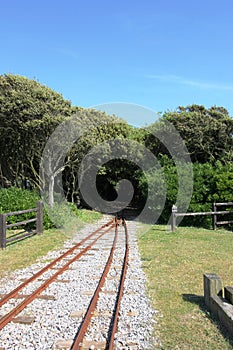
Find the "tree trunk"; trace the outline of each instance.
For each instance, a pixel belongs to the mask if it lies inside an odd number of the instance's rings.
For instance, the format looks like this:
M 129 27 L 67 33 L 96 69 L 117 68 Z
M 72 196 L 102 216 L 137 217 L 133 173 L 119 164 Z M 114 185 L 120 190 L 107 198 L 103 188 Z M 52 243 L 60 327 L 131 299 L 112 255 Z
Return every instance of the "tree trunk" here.
M 54 204 L 54 175 L 52 175 L 49 180 L 49 185 L 48 192 L 49 190 L 48 197 L 48 203 L 51 208 L 53 208 Z

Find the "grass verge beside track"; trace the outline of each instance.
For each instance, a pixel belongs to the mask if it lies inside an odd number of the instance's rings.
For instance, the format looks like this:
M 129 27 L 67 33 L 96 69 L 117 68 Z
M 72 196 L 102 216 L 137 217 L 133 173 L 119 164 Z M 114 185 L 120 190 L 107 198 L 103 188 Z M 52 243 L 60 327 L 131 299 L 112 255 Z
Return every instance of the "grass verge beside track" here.
M 222 278 L 224 286 L 233 284 L 233 232 L 222 230 L 215 231 L 195 228 L 178 228 L 175 233 L 167 232 L 165 227 L 156 225 L 149 228 L 145 226 L 139 231 L 139 246 L 143 263 L 143 267 L 148 279 L 148 294 L 154 308 L 159 311 L 158 323 L 155 327 L 155 334 L 159 335 L 162 345 L 159 349 L 170 350 L 188 349 L 193 350 L 218 350 L 233 349 L 233 339 L 229 338 L 227 333 L 217 321 L 213 319 L 205 307 L 203 295 L 203 273 L 216 273 Z
M 71 224 L 69 229 L 51 229 L 47 230 L 41 235 L 37 235 L 30 237 L 18 242 L 15 242 L 7 246 L 6 250 L 0 250 L 0 278 L 17 269 L 21 269 L 34 263 L 41 257 L 45 255 L 52 250 L 61 248 L 66 240 L 71 238 L 84 223 L 90 223 L 101 218 L 102 214 L 95 212 L 86 210 L 82 210 L 79 217 L 80 221 L 80 226 L 78 227 Z

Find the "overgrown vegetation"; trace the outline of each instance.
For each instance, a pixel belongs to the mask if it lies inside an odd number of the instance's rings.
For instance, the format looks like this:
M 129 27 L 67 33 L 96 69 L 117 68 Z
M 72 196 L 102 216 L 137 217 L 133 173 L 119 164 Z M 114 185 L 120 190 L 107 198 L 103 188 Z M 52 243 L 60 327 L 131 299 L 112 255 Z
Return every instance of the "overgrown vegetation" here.
M 162 184 L 166 189 L 166 199 L 160 222 L 167 222 L 172 206 L 176 201 L 178 186 L 177 168 L 174 162 L 174 155 L 179 158 L 179 149 L 175 143 L 170 145 L 173 149 L 173 155 L 158 134 L 164 138 L 166 134 L 166 128 L 173 124 L 187 148 L 193 163 L 194 179 L 194 188 L 189 211 L 210 211 L 213 201 L 232 201 L 233 177 L 233 120 L 225 108 L 214 106 L 208 109 L 203 106 L 195 105 L 185 107 L 179 106 L 177 110 L 164 113 L 158 121 L 146 128 L 135 128 L 129 125 L 123 120 L 95 110 L 73 106 L 59 94 L 35 81 L 19 76 L 9 74 L 0 76 L 0 146 L 1 151 L 0 172 L 0 187 L 12 186 L 37 190 L 42 190 L 50 208 L 57 202 L 53 195 L 63 188 L 66 199 L 79 207 L 87 207 L 87 203 L 80 192 L 80 188 L 86 180 L 90 194 L 94 193 L 96 183 L 97 190 L 103 198 L 111 201 L 117 197 L 118 182 L 126 178 L 133 184 L 135 192 L 131 204 L 139 209 L 144 206 L 150 189 L 151 198 L 149 207 L 151 211 L 156 211 L 158 200 L 164 196 Z M 187 218 L 183 224 L 210 227 L 210 217 Z M 145 154 L 144 149 L 151 151 L 157 158 L 161 167 L 161 172 L 154 168 Z M 55 145 L 51 144 L 44 150 L 49 138 L 55 129 L 57 130 Z M 66 123 L 66 138 L 56 127 L 62 123 Z M 40 164 L 43 152 L 47 171 L 40 172 Z M 63 158 L 63 152 L 70 140 L 76 140 Z M 181 168 L 183 178 L 190 176 L 184 163 Z M 140 164 L 146 159 L 146 175 L 140 168 Z M 88 153 L 85 170 L 82 162 Z M 94 180 L 92 176 L 96 171 L 97 176 Z M 94 201 L 92 207 L 99 207 Z M 179 210 L 182 209 L 182 197 Z
M 29 209 L 36 208 L 36 204 L 38 200 L 42 200 L 38 192 L 14 187 L 6 189 L 4 188 L 0 189 L 0 213 L 6 213 Z M 44 229 L 48 229 L 56 226 L 57 227 L 64 227 L 67 222 L 71 217 L 70 213 L 73 213 L 75 217 L 80 218 L 80 221 L 82 215 L 80 210 L 72 203 L 68 203 L 68 206 L 60 205 L 56 205 L 50 215 L 53 215 L 53 221 L 48 214 L 49 208 L 44 207 L 43 214 L 43 225 Z M 14 223 L 30 219 L 35 217 L 35 212 L 11 216 L 6 219 L 8 224 Z M 28 229 L 36 225 L 28 223 L 24 228 Z
M 67 205 L 61 204 L 56 204 L 54 208 L 44 207 L 43 212 L 43 224 L 44 230 L 55 228 L 59 228 L 69 230 L 72 232 L 75 228 L 77 224 L 80 225 L 84 222 L 88 222 L 89 216 L 90 219 L 99 218 L 101 214 L 82 209 L 78 209 L 73 203 L 67 203 Z M 0 213 L 6 213 L 29 209 L 36 208 L 36 204 L 38 200 L 42 199 L 37 191 L 33 191 L 12 187 L 8 189 L 0 188 Z M 35 217 L 35 212 L 29 213 L 11 216 L 7 216 L 7 223 L 9 224 L 27 220 Z M 26 230 L 35 227 L 35 223 L 30 223 L 21 227 Z M 21 228 L 19 226 L 16 228 Z
M 143 263 L 143 268 L 147 276 L 148 286 L 148 293 L 154 308 L 160 312 L 155 317 L 159 323 L 155 327 L 155 335 L 159 337 L 162 343 L 161 349 L 168 350 L 181 349 L 204 350 L 232 349 L 233 343 L 233 339 L 229 338 L 227 333 L 216 320 L 214 320 L 205 307 L 203 293 L 203 273 L 216 273 L 222 278 L 224 285 L 233 285 L 232 248 L 232 232 L 221 230 L 215 231 L 203 229 L 179 227 L 175 234 L 167 232 L 165 227 L 156 225 L 151 227 L 149 231 L 144 234 L 142 233 L 149 228 L 144 226 L 139 234 L 139 245 Z

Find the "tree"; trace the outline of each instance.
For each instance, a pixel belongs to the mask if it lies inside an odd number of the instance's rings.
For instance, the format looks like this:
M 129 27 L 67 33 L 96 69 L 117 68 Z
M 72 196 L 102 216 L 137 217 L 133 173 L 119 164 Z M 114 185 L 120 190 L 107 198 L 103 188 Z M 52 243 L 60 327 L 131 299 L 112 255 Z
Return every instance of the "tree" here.
M 51 89 L 37 82 L 18 75 L 7 74 L 0 76 L 0 138 L 1 160 L 1 184 L 5 186 L 7 182 L 10 185 L 22 186 L 22 184 L 28 177 L 33 182 L 38 185 L 38 166 L 40 157 L 47 138 L 58 124 L 63 120 L 71 115 L 73 111 L 70 102 L 63 99 L 62 95 L 55 92 Z
M 203 106 L 195 105 L 191 105 L 186 107 L 180 107 L 174 112 L 167 112 L 162 117 L 172 123 L 178 131 L 185 142 L 191 156 L 192 161 L 201 163 L 210 162 L 215 162 L 216 160 L 220 160 L 224 162 L 231 161 L 233 158 L 233 120 L 226 109 L 222 107 L 218 107 L 214 106 L 208 109 Z
M 69 166 L 67 166 L 63 174 L 64 186 L 66 189 L 69 200 L 76 200 L 80 193 L 79 189 L 82 187 L 83 180 L 89 179 L 89 183 L 95 185 L 95 181 L 92 177 L 96 170 L 97 182 L 99 188 L 102 195 L 105 196 L 107 189 L 106 184 L 110 184 L 114 188 L 114 180 L 119 170 L 116 164 L 117 160 L 111 162 L 111 173 L 107 169 L 108 157 L 116 147 L 114 143 L 118 140 L 130 139 L 133 128 L 124 121 L 118 118 L 109 116 L 102 112 L 91 110 L 84 110 L 76 116 L 80 121 L 80 128 L 82 131 L 80 136 L 67 155 L 67 161 L 69 158 Z M 85 166 L 83 160 L 86 156 Z M 117 158 L 117 152 L 114 157 Z M 97 169 L 101 169 L 99 173 Z

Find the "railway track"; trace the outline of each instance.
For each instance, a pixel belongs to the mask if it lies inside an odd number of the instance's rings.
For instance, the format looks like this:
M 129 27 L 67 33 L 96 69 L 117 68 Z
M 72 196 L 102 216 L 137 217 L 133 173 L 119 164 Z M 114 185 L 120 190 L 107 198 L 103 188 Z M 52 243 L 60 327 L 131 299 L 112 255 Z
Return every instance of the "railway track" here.
M 66 342 L 55 342 L 53 348 L 56 349 L 107 349 L 111 350 L 116 348 L 115 336 L 117 332 L 121 301 L 123 294 L 124 285 L 127 269 L 129 253 L 128 240 L 128 232 L 127 225 L 124 219 L 113 218 L 109 221 L 67 250 L 60 256 L 38 271 L 34 273 L 31 277 L 24 281 L 9 293 L 5 295 L 0 296 L 0 307 L 4 308 L 8 311 L 0 318 L 0 331 L 12 321 L 17 321 L 17 316 L 37 298 L 47 299 L 44 294 L 51 284 L 58 281 L 58 278 L 63 278 L 65 272 L 95 250 L 102 250 L 104 238 L 107 246 L 104 248 L 103 253 L 106 257 L 104 266 L 101 266 L 102 271 L 93 294 L 89 293 L 89 302 L 83 315 L 80 323 L 77 327 L 74 337 Z M 100 337 L 96 335 L 95 326 L 97 318 L 105 318 Z M 107 282 L 112 279 L 114 280 L 114 288 L 109 291 Z M 106 300 L 106 310 L 103 310 L 103 301 L 102 306 L 98 305 L 102 297 Z M 121 251 L 121 256 L 119 259 L 119 254 L 115 257 L 117 251 Z M 33 285 L 32 292 L 28 293 L 31 284 Z M 77 275 L 80 268 L 76 264 Z M 42 277 L 49 273 L 50 277 L 46 278 Z M 9 310 L 12 303 L 13 307 Z

